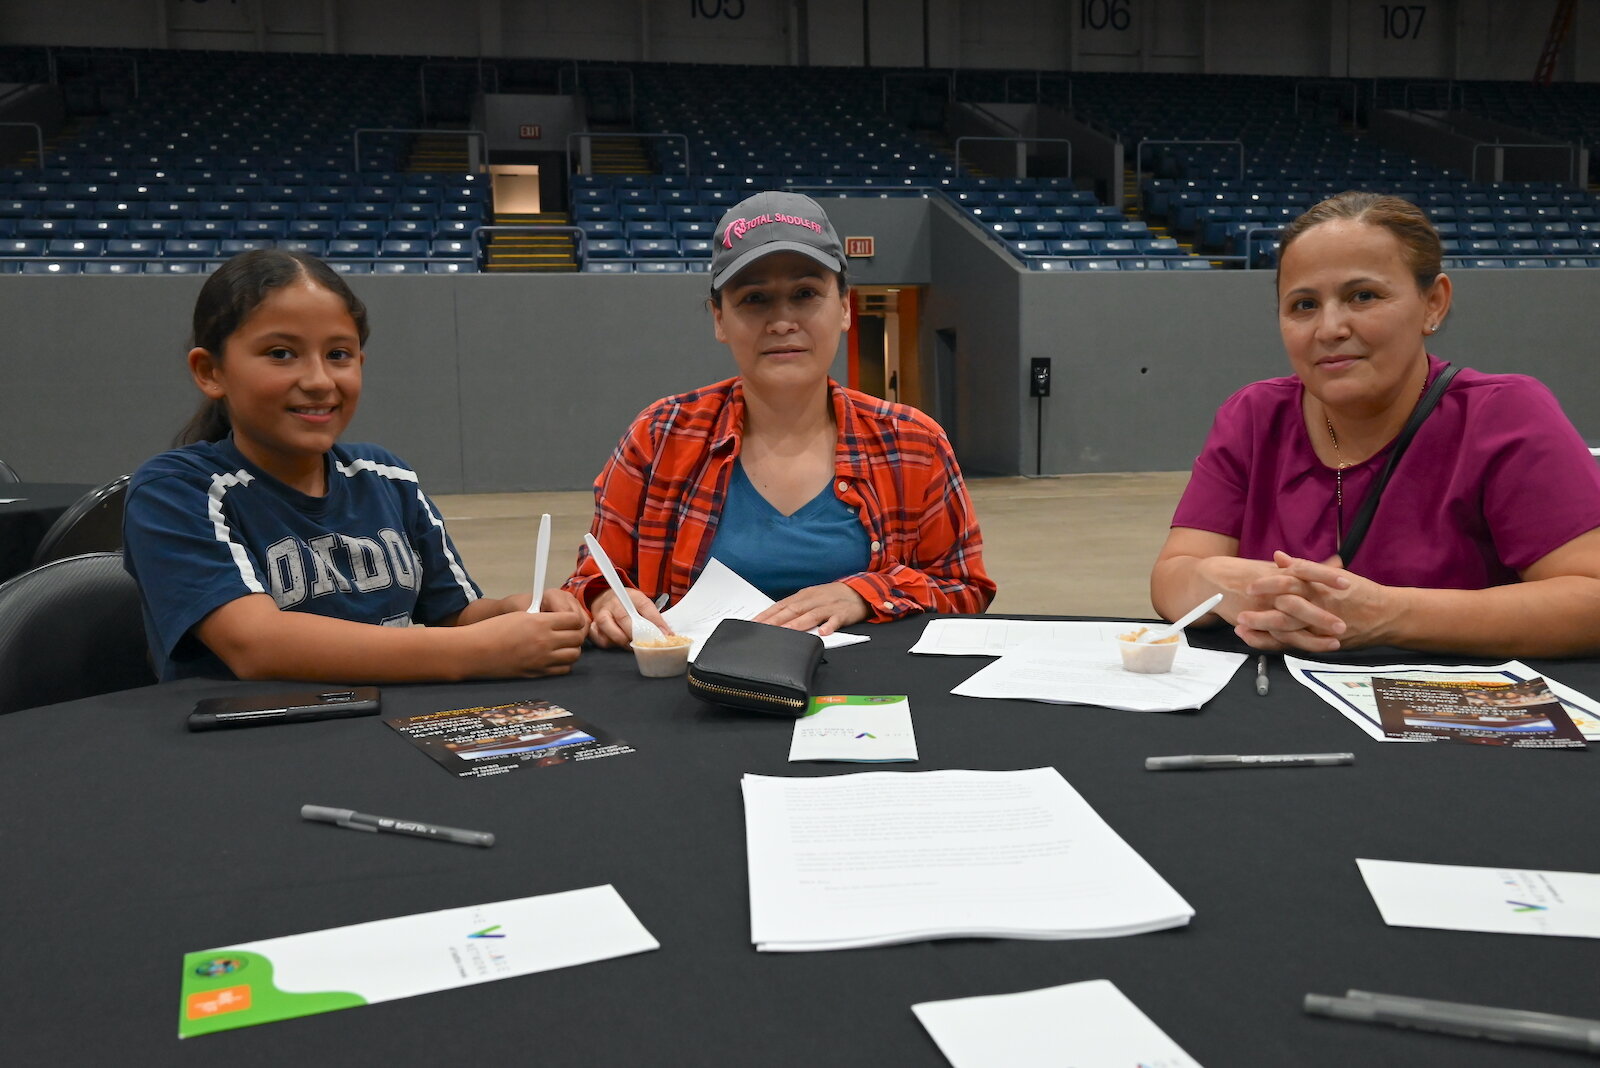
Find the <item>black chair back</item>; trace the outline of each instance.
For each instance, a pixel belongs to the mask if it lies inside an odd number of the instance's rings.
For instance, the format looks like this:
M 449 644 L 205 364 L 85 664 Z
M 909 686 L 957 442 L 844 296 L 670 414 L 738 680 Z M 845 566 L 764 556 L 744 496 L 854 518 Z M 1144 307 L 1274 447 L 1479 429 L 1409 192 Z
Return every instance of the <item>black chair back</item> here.
M 122 548 L 122 521 L 127 487 L 131 476 L 123 475 L 87 493 L 59 516 L 42 538 L 35 552 L 33 566 L 38 566 L 56 560 L 88 553 L 118 551 Z
M 0 484 L 13 483 L 20 483 L 21 479 L 15 470 L 8 464 L 4 461 L 0 459 Z
M 149 664 L 138 587 L 124 569 L 120 551 L 70 557 L 29 570 L 0 585 L 0 714 L 151 684 L 156 681 Z

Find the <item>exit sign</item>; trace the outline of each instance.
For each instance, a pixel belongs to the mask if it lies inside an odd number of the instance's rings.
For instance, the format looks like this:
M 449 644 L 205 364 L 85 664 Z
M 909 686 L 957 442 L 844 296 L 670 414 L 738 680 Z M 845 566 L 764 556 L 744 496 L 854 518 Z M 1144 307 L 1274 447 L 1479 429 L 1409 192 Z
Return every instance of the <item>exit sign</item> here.
M 846 256 L 850 258 L 872 258 L 875 254 L 875 238 L 870 236 L 845 237 L 845 248 Z
M 535 140 L 542 139 L 542 126 L 539 124 L 519 124 L 519 138 L 526 140 Z

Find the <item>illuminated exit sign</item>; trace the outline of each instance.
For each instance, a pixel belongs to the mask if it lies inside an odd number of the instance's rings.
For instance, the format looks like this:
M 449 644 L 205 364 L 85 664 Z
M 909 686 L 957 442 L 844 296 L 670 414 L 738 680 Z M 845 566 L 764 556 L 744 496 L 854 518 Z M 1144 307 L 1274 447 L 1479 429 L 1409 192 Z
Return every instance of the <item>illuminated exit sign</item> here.
M 845 253 L 848 258 L 869 258 L 875 256 L 875 238 L 870 236 L 861 237 L 845 237 Z

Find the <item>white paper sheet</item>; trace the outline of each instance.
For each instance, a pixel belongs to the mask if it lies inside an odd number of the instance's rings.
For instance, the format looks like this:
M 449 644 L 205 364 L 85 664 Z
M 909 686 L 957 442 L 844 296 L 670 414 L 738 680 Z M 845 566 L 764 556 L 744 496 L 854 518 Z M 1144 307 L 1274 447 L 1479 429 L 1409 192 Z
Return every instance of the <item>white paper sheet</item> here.
M 949 691 L 956 695 L 983 698 L 1030 700 L 1053 703 L 1093 705 L 1131 711 L 1170 711 L 1196 709 L 1215 696 L 1247 658 L 1241 654 L 1180 647 L 1170 673 L 1142 674 L 1124 670 L 1116 645 L 1108 642 L 1046 650 L 1032 648 L 1004 655 Z
M 662 614 L 675 633 L 693 638 L 688 660 L 694 662 L 701 647 L 720 621 L 726 618 L 750 620 L 775 602 L 713 556 L 685 596 Z M 823 638 L 824 647 L 831 649 L 870 641 L 869 636 L 836 632 Z
M 1600 874 L 1574 872 L 1449 865 L 1358 859 L 1357 865 L 1387 925 L 1501 933 L 1600 938 Z
M 323 1011 L 402 998 L 657 949 L 658 944 L 609 884 L 589 888 L 398 917 L 186 954 L 179 1037 L 281 1020 Z M 318 1002 L 323 992 L 333 992 L 343 1003 Z
M 796 721 L 788 761 L 913 762 L 918 759 L 908 697 L 902 696 L 857 696 L 832 695 L 812 698 L 810 711 Z
M 909 651 L 914 654 L 999 656 L 1011 652 L 1041 646 L 1056 648 L 1075 646 L 1094 646 L 1115 641 L 1116 635 L 1152 624 L 1123 621 L 1040 621 L 985 617 L 968 619 L 933 618 L 928 621 L 917 642 Z
M 853 948 L 945 937 L 1080 938 L 1121 936 L 1185 925 L 1194 911 L 1085 801 L 1052 767 L 1021 771 L 864 772 L 830 777 L 786 778 L 745 775 L 744 782 L 753 943 L 762 951 L 799 951 Z
M 1284 661 L 1292 676 L 1344 715 L 1375 740 L 1408 742 L 1420 740 L 1389 738 L 1383 729 L 1370 683 L 1372 676 L 1427 681 L 1525 681 L 1541 675 L 1526 664 L 1515 660 L 1492 666 L 1448 666 L 1409 664 L 1382 666 L 1338 665 L 1285 656 Z M 1546 676 L 1542 676 L 1586 739 L 1600 740 L 1600 703 L 1585 695 Z
M 1133 1068 L 1199 1068 L 1199 1063 L 1187 1054 L 1109 980 L 1098 979 L 1012 994 L 981 996 L 916 1004 L 911 1008 L 953 1068 Z

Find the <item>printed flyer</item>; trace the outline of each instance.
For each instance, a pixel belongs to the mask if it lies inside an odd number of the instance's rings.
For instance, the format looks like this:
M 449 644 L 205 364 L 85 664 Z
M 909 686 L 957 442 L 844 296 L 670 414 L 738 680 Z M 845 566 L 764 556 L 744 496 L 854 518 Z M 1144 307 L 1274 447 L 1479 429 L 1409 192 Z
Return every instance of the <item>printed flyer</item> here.
M 635 752 L 630 745 L 577 718 L 568 710 L 549 701 L 529 700 L 498 705 L 446 710 L 418 716 L 389 719 L 387 723 L 451 773 L 461 778 L 482 778 L 508 773 L 523 767 L 543 767 L 605 758 Z
M 1388 738 L 1430 741 L 1459 741 L 1498 746 L 1545 748 L 1583 748 L 1587 743 L 1542 678 L 1514 681 L 1470 680 L 1418 680 L 1376 676 L 1370 681 L 1383 728 Z
M 184 956 L 179 1013 L 180 1039 L 599 961 L 658 949 L 658 944 L 610 884 L 583 889 L 411 915 L 188 953 Z

